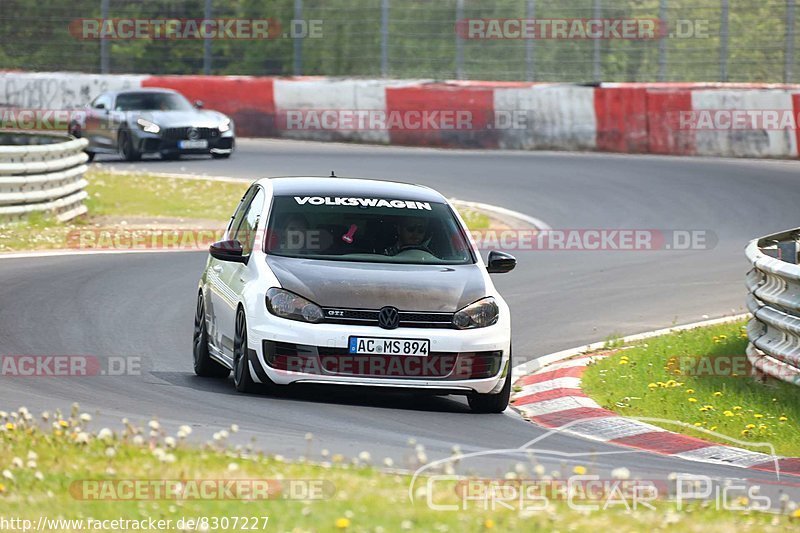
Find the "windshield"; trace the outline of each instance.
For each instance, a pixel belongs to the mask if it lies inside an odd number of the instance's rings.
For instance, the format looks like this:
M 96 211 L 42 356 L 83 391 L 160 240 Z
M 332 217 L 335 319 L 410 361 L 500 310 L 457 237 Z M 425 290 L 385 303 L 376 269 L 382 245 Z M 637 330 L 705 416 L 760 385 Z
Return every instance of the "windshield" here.
M 467 264 L 475 262 L 464 235 L 451 209 L 444 203 L 422 202 L 393 198 L 343 197 L 307 197 L 279 196 L 274 198 L 265 244 L 267 254 L 298 258 L 410 264 Z
M 171 93 L 143 92 L 139 93 L 124 93 L 118 94 L 115 109 L 119 111 L 183 111 L 193 109 L 192 105 L 182 96 L 177 94 Z

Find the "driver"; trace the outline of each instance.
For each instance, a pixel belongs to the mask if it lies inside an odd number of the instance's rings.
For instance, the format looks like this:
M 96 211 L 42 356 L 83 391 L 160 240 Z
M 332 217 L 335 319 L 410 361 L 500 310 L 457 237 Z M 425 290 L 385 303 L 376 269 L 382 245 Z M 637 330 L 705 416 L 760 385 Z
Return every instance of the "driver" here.
M 420 249 L 427 250 L 431 239 L 428 235 L 428 222 L 427 218 L 421 217 L 403 217 L 395 226 L 397 237 L 396 242 L 385 250 L 385 255 L 393 256 L 406 249 Z

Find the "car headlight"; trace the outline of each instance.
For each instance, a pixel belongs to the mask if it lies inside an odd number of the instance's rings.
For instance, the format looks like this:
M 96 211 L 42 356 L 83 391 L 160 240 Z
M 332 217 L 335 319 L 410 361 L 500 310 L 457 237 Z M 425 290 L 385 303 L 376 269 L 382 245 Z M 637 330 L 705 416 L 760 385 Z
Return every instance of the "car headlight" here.
M 486 327 L 494 324 L 498 321 L 499 315 L 499 308 L 493 297 L 487 297 L 469 305 L 456 312 L 453 317 L 453 325 L 459 329 L 469 329 Z
M 219 131 L 222 132 L 226 132 L 230 130 L 231 128 L 231 120 L 230 118 L 226 118 L 221 121 L 221 122 L 219 126 Z
M 318 323 L 322 321 L 324 316 L 321 308 L 312 302 L 293 293 L 279 288 L 269 288 L 266 294 L 266 305 L 269 312 L 274 315 L 283 318 L 312 323 Z
M 156 134 L 160 132 L 161 128 L 157 124 L 142 118 L 137 119 L 137 124 L 146 132 Z

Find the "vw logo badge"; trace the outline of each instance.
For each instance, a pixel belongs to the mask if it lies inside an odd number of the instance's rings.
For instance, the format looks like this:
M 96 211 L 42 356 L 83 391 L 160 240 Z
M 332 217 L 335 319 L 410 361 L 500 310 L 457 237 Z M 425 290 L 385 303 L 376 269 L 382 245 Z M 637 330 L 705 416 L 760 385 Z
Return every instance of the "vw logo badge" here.
M 194 127 L 190 127 L 187 133 L 188 139 L 191 140 L 198 140 L 200 135 L 198 129 Z
M 384 329 L 396 329 L 399 325 L 399 312 L 397 308 L 388 306 L 380 309 L 378 316 L 378 325 Z

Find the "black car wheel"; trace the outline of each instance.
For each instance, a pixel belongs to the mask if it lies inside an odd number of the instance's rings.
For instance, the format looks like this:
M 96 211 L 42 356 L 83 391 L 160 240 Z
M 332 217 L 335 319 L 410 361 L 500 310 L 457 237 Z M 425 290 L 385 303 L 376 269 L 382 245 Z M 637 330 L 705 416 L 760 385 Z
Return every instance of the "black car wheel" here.
M 511 358 L 509 358 L 507 373 L 503 387 L 500 392 L 492 394 L 485 394 L 473 393 L 467 397 L 469 405 L 473 412 L 478 413 L 502 413 L 508 406 L 510 399 L 512 376 Z
M 193 348 L 194 362 L 194 370 L 197 375 L 203 377 L 226 378 L 230 373 L 230 369 L 224 366 L 210 357 L 208 346 L 208 337 L 206 328 L 204 302 L 202 292 L 198 297 L 196 314 L 194 322 Z
M 125 130 L 120 130 L 118 134 L 118 149 L 121 157 L 127 161 L 139 161 L 142 155 L 134 145 L 133 139 L 129 131 Z
M 212 158 L 215 159 L 226 159 L 230 157 L 232 153 L 211 153 Z
M 69 125 L 68 131 L 69 135 L 71 135 L 76 138 L 82 138 L 82 131 L 80 125 L 74 122 Z M 88 162 L 92 162 L 95 156 L 94 152 L 88 150 L 84 150 L 84 151 L 88 157 Z
M 246 320 L 244 310 L 240 309 L 237 313 L 236 320 L 234 342 L 234 384 L 237 391 L 242 392 L 255 392 L 257 385 L 253 380 L 250 371 L 247 353 L 248 349 Z

